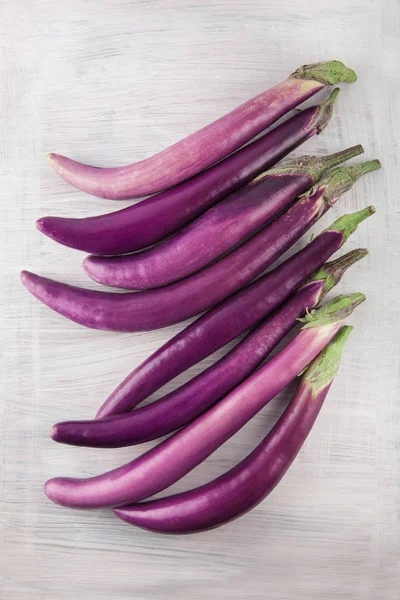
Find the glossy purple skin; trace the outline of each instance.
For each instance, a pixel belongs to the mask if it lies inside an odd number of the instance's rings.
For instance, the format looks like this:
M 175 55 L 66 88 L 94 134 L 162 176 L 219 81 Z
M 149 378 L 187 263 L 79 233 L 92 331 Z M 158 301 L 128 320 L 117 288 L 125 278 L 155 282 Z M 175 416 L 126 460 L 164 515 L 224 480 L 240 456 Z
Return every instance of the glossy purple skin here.
M 80 219 L 52 217 L 43 217 L 37 221 L 37 226 L 40 231 L 61 244 L 93 254 L 108 255 L 118 255 L 143 249 L 160 241 L 186 225 L 220 200 L 248 183 L 255 177 L 271 167 L 302 143 L 318 132 L 317 126 L 309 127 L 320 108 L 316 106 L 304 110 L 276 128 L 211 168 L 169 190 L 148 198 L 134 205 L 112 213 Z
M 288 298 L 291 293 L 320 267 L 332 254 L 338 250 L 343 242 L 343 234 L 333 231 L 325 231 L 303 249 L 269 273 L 227 299 L 191 324 L 165 344 L 127 376 L 105 401 L 96 414 L 96 418 L 102 418 L 129 411 L 142 401 L 175 377 L 214 352 L 256 324 Z
M 84 267 L 88 275 L 96 281 L 105 285 L 129 289 L 146 289 L 164 286 L 184 278 L 198 271 L 233 248 L 245 239 L 249 237 L 288 207 L 294 200 L 287 192 L 294 178 L 299 177 L 307 190 L 312 184 L 312 177 L 305 175 L 271 175 L 240 190 L 221 202 L 167 241 L 141 253 L 117 257 L 106 257 L 90 256 L 84 262 Z
M 110 168 L 99 168 L 83 164 L 57 154 L 49 154 L 49 161 L 63 179 L 81 190 L 96 196 L 112 199 L 124 199 L 141 197 L 167 189 L 199 173 L 230 154 L 264 130 L 293 108 L 325 87 L 321 82 L 289 78 L 282 83 L 260 94 L 214 122 L 157 154 L 144 160 L 124 167 Z
M 163 398 L 133 412 L 103 419 L 80 421 L 69 421 L 56 424 L 52 429 L 51 437 L 58 442 L 74 445 L 98 447 L 117 447 L 133 445 L 149 441 L 170 433 L 196 418 L 245 379 L 255 369 L 294 326 L 297 319 L 305 314 L 306 310 L 314 308 L 319 302 L 324 286 L 324 281 L 320 280 L 303 285 L 274 315 L 264 321 L 240 343 L 216 363 L 176 390 L 168 394 Z
M 23 284 L 35 297 L 60 314 L 82 325 L 97 329 L 126 332 L 153 330 L 181 322 L 207 309 L 223 300 L 250 282 L 272 264 L 308 230 L 329 207 L 323 200 L 324 186 L 321 186 L 314 195 L 305 197 L 292 206 L 288 211 L 256 235 L 230 254 L 203 270 L 183 280 L 162 288 L 140 292 L 116 293 L 84 289 L 45 278 L 25 271 L 21 276 Z M 285 196 L 294 198 L 298 193 L 301 177 L 296 177 L 285 189 Z
M 331 382 L 314 396 L 310 384 L 302 382 L 286 410 L 273 428 L 251 454 L 228 472 L 207 484 L 189 491 L 155 500 L 115 509 L 116 516 L 130 524 L 155 532 L 175 534 L 196 533 L 221 526 L 247 513 L 265 499 L 278 484 L 291 465 L 304 443 L 313 426 L 331 386 Z
M 64 506 L 86 509 L 112 507 L 137 502 L 161 491 L 174 483 L 202 462 L 241 428 L 297 375 L 309 364 L 334 336 L 340 327 L 341 321 L 332 324 L 302 330 L 285 348 L 218 403 L 190 424 L 160 444 L 129 463 L 99 476 L 86 479 L 77 479 L 60 477 L 49 480 L 45 485 L 45 493 L 53 501 Z

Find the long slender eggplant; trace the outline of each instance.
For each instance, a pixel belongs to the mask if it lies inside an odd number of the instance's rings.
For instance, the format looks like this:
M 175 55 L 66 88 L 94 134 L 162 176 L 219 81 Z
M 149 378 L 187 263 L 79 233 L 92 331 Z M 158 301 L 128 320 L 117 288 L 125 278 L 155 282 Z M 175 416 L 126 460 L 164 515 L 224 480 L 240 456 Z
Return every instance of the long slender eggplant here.
M 304 282 L 338 250 L 361 222 L 375 211 L 373 206 L 355 213 L 342 216 L 303 249 L 276 268 L 218 305 L 195 321 L 161 347 L 127 376 L 105 401 L 97 413 L 96 418 L 107 417 L 129 411 L 165 384 L 184 371 L 205 358 L 259 322 L 286 300 L 295 289 Z
M 357 79 L 355 73 L 337 60 L 300 67 L 285 81 L 250 100 L 211 124 L 192 134 L 154 156 L 128 166 L 104 169 L 83 164 L 54 153 L 48 155 L 49 162 L 64 180 L 78 188 L 93 195 L 111 199 L 122 199 L 139 197 L 155 193 L 169 188 L 199 173 L 230 154 L 268 127 L 289 111 L 328 85 L 336 84 L 342 81 L 353 82 Z
M 40 231 L 61 244 L 93 254 L 114 255 L 137 251 L 159 242 L 186 225 L 220 200 L 244 186 L 256 177 L 270 168 L 305 141 L 325 128 L 329 121 L 333 111 L 333 106 L 338 90 L 334 90 L 330 97 L 321 105 L 311 107 L 299 112 L 282 124 L 255 141 L 236 152 L 211 168 L 172 188 L 119 211 L 98 216 L 78 219 L 74 218 L 43 217 L 37 221 L 37 226 Z
M 180 431 L 131 462 L 99 476 L 86 479 L 59 477 L 46 481 L 45 493 L 53 501 L 64 506 L 86 509 L 93 508 L 114 507 L 137 502 L 165 489 L 181 478 L 202 462 L 241 428 L 315 358 L 318 354 L 333 338 L 341 327 L 344 319 L 365 299 L 363 294 L 358 293 L 351 296 L 340 296 L 308 317 L 307 323 L 297 336 L 278 354 L 218 403 Z
M 84 289 L 62 283 L 27 272 L 22 272 L 22 282 L 35 297 L 60 314 L 82 325 L 97 329 L 126 332 L 153 330 L 180 322 L 208 309 L 246 285 L 272 264 L 319 219 L 342 194 L 349 189 L 358 177 L 380 167 L 379 161 L 370 161 L 350 167 L 340 167 L 325 175 L 316 188 L 304 196 L 285 213 L 255 236 L 231 253 L 207 268 L 183 280 L 158 289 L 121 294 Z
M 311 430 L 322 407 L 338 369 L 344 345 L 353 327 L 345 325 L 337 335 L 309 366 L 303 375 L 297 390 L 290 403 L 274 427 L 250 455 L 229 471 L 216 479 L 200 487 L 179 494 L 120 508 L 114 509 L 115 515 L 130 524 L 155 532 L 175 534 L 195 533 L 219 527 L 249 512 L 269 495 L 278 484 L 293 462 Z
M 294 160 L 289 159 L 257 180 L 233 194 L 212 208 L 173 237 L 154 247 L 139 253 L 117 257 L 91 256 L 84 261 L 84 267 L 89 276 L 96 281 L 109 286 L 130 289 L 149 289 L 164 286 L 184 278 L 198 271 L 211 263 L 249 237 L 286 209 L 293 201 L 292 185 L 302 194 L 320 177 L 320 171 L 316 169 L 314 161 L 308 157 L 300 157 Z
M 347 268 L 368 254 L 363 248 L 350 252 L 336 260 L 326 264 L 306 283 L 301 286 L 272 316 L 266 319 L 232 350 L 217 362 L 181 387 L 162 398 L 144 407 L 129 413 L 95 420 L 61 422 L 53 426 L 51 436 L 55 441 L 73 445 L 97 447 L 118 447 L 132 445 L 150 441 L 172 432 L 193 420 L 233 389 L 254 371 L 265 358 L 293 327 L 298 319 L 317 306 L 325 295 L 339 282 Z

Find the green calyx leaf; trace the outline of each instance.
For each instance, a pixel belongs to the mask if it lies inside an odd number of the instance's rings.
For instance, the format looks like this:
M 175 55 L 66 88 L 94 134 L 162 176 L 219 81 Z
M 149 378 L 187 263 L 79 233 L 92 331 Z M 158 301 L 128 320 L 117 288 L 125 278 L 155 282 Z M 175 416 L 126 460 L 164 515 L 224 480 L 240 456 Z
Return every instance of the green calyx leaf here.
M 360 177 L 370 172 L 381 168 L 380 162 L 377 160 L 373 160 L 355 165 L 347 166 L 341 166 L 334 169 L 323 175 L 317 184 L 306 193 L 306 195 L 313 195 L 318 189 L 325 188 L 323 195 L 326 202 L 331 205 L 346 192 L 347 192 Z
M 318 129 L 318 133 L 320 133 L 325 129 L 329 122 L 332 116 L 333 112 L 334 104 L 340 92 L 340 88 L 335 88 L 326 101 L 320 104 L 319 108 L 314 118 L 310 124 L 310 128 L 314 127 Z
M 337 231 L 342 233 L 343 237 L 343 243 L 348 239 L 351 234 L 355 231 L 360 223 L 369 217 L 376 212 L 375 206 L 370 206 L 357 212 L 344 215 L 338 219 L 330 226 L 323 231 Z
M 302 328 L 303 329 L 322 326 L 331 324 L 343 320 L 352 313 L 354 309 L 366 299 L 365 295 L 361 293 L 357 293 L 350 295 L 340 295 L 335 298 L 325 305 L 309 312 L 303 318 L 297 319 L 304 324 Z
M 322 390 L 332 382 L 339 368 L 341 358 L 345 343 L 353 329 L 353 326 L 343 326 L 336 336 L 321 352 L 305 371 L 301 381 L 307 384 L 311 387 L 313 398 Z
M 324 285 L 321 293 L 320 300 L 334 287 L 338 284 L 341 279 L 348 268 L 369 254 L 367 249 L 356 249 L 349 252 L 335 260 L 324 264 L 308 281 L 307 283 L 311 281 L 324 281 Z
M 357 76 L 355 72 L 347 67 L 341 62 L 341 61 L 334 60 L 330 61 L 315 63 L 308 65 L 303 65 L 290 75 L 292 78 L 317 81 L 325 85 L 334 85 L 343 82 L 352 83 L 357 80 Z

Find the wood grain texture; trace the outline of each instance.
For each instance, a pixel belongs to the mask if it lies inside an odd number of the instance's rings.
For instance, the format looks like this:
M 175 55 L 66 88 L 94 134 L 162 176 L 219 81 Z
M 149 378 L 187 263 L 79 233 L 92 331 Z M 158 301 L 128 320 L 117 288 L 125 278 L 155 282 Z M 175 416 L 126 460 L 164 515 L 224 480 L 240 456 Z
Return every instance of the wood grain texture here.
M 400 488 L 399 321 L 399 171 L 400 7 L 398 0 L 272 1 L 255 0 L 153 1 L 101 0 L 95 3 L 15 0 L 0 3 L 1 203 L 1 430 L 2 486 L 0 504 L 0 597 L 6 600 L 123 599 L 147 600 L 196 599 L 353 600 L 397 600 L 400 581 Z M 73 512 L 51 504 L 41 491 L 45 480 L 54 475 L 90 476 L 139 455 L 140 449 L 100 450 L 64 447 L 49 441 L 49 428 L 56 420 L 90 417 L 121 378 L 181 327 L 145 334 L 115 334 L 83 329 L 39 305 L 19 284 L 19 269 L 26 268 L 73 283 L 90 286 L 80 265 L 83 255 L 53 243 L 35 231 L 34 220 L 46 214 L 86 216 L 128 205 L 97 199 L 73 189 L 55 175 L 45 161 L 46 152 L 55 151 L 98 165 L 118 165 L 143 158 L 182 138 L 283 78 L 301 64 L 338 57 L 359 73 L 357 85 L 344 86 L 333 122 L 323 135 L 307 143 L 306 152 L 332 152 L 360 142 L 366 147 L 366 158 L 380 157 L 385 169 L 362 180 L 323 221 L 327 224 L 341 213 L 375 203 L 378 211 L 348 243 L 346 249 L 368 246 L 371 256 L 353 268 L 339 287 L 342 292 L 364 291 L 369 299 L 350 319 L 356 327 L 347 348 L 340 374 L 304 450 L 277 490 L 251 514 L 220 530 L 181 538 L 154 535 L 128 527 L 106 511 Z M 287 390 L 227 444 L 173 488 L 179 491 L 204 482 L 230 468 L 256 445 L 280 413 L 291 390 Z M 170 389 L 188 378 L 187 373 L 165 387 Z M 210 358 L 190 371 L 194 374 L 211 362 Z

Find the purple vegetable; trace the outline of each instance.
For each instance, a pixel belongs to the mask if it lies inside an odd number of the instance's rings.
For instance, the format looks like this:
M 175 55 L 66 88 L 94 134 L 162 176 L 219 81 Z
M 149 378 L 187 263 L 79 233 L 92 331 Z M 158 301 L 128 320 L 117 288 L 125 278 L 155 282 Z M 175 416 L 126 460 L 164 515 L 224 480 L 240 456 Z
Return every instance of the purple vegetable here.
M 372 214 L 375 209 L 371 207 L 352 214 L 341 217 L 307 246 L 284 263 L 208 312 L 171 339 L 126 377 L 124 381 L 114 390 L 97 412 L 96 418 L 102 418 L 125 412 L 133 408 L 169 381 L 193 365 L 199 362 L 257 323 L 288 298 L 290 294 L 328 260 L 331 255 L 339 249 L 360 222 Z
M 84 262 L 84 267 L 89 276 L 96 281 L 109 286 L 130 289 L 144 289 L 160 287 L 184 278 L 198 271 L 232 249 L 245 239 L 249 237 L 284 210 L 293 202 L 293 193 L 289 192 L 293 186 L 297 193 L 304 193 L 321 176 L 321 169 L 316 167 L 314 160 L 310 161 L 309 157 L 301 157 L 294 160 L 289 159 L 260 178 L 225 199 L 171 238 L 156 246 L 142 252 L 125 256 L 111 257 L 90 256 Z M 333 162 L 325 160 L 325 168 L 328 162 Z
M 193 420 L 239 384 L 260 364 L 273 348 L 277 345 L 296 323 L 297 319 L 316 306 L 321 300 L 340 280 L 346 269 L 367 254 L 366 250 L 359 249 L 351 252 L 331 263 L 325 265 L 306 283 L 299 288 L 288 301 L 279 308 L 274 315 L 264 321 L 231 351 L 217 362 L 181 387 L 163 398 L 133 412 L 103 419 L 80 421 L 69 421 L 56 424 L 52 429 L 51 437 L 56 441 L 68 444 L 95 447 L 118 447 L 132 445 L 152 440 L 172 432 Z
M 108 214 L 81 219 L 50 217 L 41 218 L 37 222 L 38 229 L 56 241 L 67 246 L 95 254 L 113 255 L 136 251 L 157 243 L 187 224 L 221 199 L 248 183 L 255 177 L 272 166 L 299 145 L 323 129 L 327 124 L 332 113 L 334 100 L 337 95 L 336 89 L 325 103 L 301 111 L 281 125 L 211 168 L 167 191 L 159 194 L 127 208 Z
M 268 496 L 280 481 L 296 457 L 313 426 L 339 367 L 339 363 L 344 345 L 353 327 L 344 326 L 333 340 L 319 355 L 307 369 L 300 382 L 298 389 L 284 413 L 273 428 L 255 450 L 236 466 L 226 473 L 209 483 L 186 492 L 130 506 L 114 509 L 116 516 L 133 525 L 155 532 L 180 534 L 195 533 L 221 526 L 247 513 Z
M 303 197 L 284 214 L 255 236 L 233 252 L 202 271 L 186 279 L 162 288 L 137 293 L 133 292 L 123 294 L 90 290 L 68 285 L 27 272 L 22 272 L 22 282 L 33 295 L 55 311 L 76 322 L 91 328 L 118 331 L 143 331 L 156 329 L 180 322 L 209 308 L 227 297 L 248 283 L 268 267 L 315 223 L 318 219 L 354 182 L 361 175 L 380 166 L 378 161 L 371 161 L 352 167 L 341 167 L 327 174 L 313 191 Z
M 281 352 L 213 407 L 193 422 L 160 444 L 129 463 L 99 476 L 86 479 L 58 477 L 45 482 L 45 493 L 50 499 L 59 504 L 75 508 L 97 508 L 118 506 L 139 501 L 163 490 L 181 478 L 204 460 L 232 436 L 312 361 L 315 357 L 336 334 L 340 328 L 343 320 L 365 298 L 362 293 L 337 298 L 308 318 L 307 326 Z
M 50 163 L 62 178 L 76 187 L 93 195 L 113 199 L 122 199 L 139 197 L 155 193 L 171 187 L 199 173 L 233 152 L 268 127 L 293 108 L 328 85 L 342 81 L 353 82 L 357 79 L 355 73 L 338 61 L 330 61 L 301 67 L 282 83 L 248 101 L 216 121 L 161 152 L 137 163 L 122 167 L 104 169 L 86 165 L 57 154 L 48 154 Z

